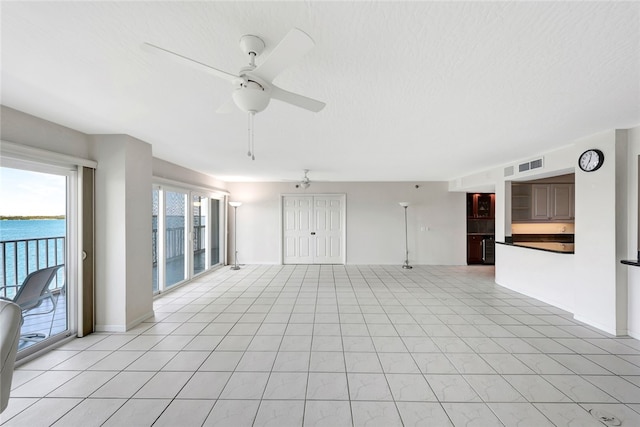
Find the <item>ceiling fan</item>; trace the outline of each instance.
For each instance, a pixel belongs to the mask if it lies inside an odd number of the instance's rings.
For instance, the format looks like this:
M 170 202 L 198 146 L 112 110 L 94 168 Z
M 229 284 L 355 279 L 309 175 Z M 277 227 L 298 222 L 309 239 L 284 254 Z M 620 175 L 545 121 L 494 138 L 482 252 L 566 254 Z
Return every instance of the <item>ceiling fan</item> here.
M 315 45 L 313 39 L 303 31 L 293 27 L 273 50 L 271 54 L 260 64 L 256 65 L 255 59 L 263 52 L 265 46 L 264 42 L 260 37 L 253 35 L 243 35 L 240 40 L 240 49 L 249 56 L 249 64 L 241 69 L 237 75 L 224 71 L 150 43 L 144 43 L 145 47 L 169 56 L 174 59 L 195 67 L 232 83 L 234 89 L 232 94 L 232 103 L 226 103 L 219 108 L 216 112 L 227 112 L 233 102 L 241 110 L 249 114 L 249 146 L 248 155 L 255 161 L 253 146 L 253 116 L 267 107 L 272 98 L 315 112 L 321 111 L 326 106 L 323 102 L 281 89 L 272 83 L 279 73 L 298 60 Z

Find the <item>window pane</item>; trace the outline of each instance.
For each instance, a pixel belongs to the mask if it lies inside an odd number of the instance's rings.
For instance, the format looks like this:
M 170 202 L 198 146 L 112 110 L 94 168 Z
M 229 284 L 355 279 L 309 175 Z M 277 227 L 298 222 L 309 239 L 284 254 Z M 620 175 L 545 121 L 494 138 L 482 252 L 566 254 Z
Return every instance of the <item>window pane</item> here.
M 210 253 L 211 253 L 210 264 L 212 266 L 219 264 L 221 262 L 220 257 L 220 200 L 212 199 L 211 202 L 211 224 Z
M 186 224 L 185 209 L 187 197 L 185 193 L 165 191 L 165 224 L 166 228 L 165 249 L 165 281 L 167 288 L 185 279 L 185 228 Z
M 208 199 L 194 194 L 192 201 L 193 205 L 193 273 L 194 275 L 204 271 L 206 267 L 206 243 L 207 211 Z
M 159 189 L 153 189 L 152 194 L 152 287 L 153 293 L 157 293 L 159 291 L 158 274 L 158 226 L 159 204 Z

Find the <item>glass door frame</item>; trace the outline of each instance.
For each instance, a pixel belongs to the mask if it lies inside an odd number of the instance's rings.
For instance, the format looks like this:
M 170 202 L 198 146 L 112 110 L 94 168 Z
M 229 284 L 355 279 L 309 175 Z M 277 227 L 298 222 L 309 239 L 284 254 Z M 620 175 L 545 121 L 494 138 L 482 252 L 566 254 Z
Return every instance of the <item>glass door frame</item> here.
M 151 191 L 158 190 L 157 249 L 157 273 L 158 291 L 152 289 L 153 295 L 160 295 L 211 271 L 211 269 L 224 265 L 226 260 L 225 254 L 226 250 L 226 202 L 227 198 L 226 194 L 210 190 L 186 188 L 175 184 L 154 183 Z M 166 242 L 166 191 L 176 192 L 186 194 L 185 225 L 185 274 L 184 279 L 166 287 L 166 264 L 165 260 Z M 205 267 L 203 271 L 194 274 L 194 251 L 193 218 L 194 212 L 193 199 L 195 195 L 207 200 L 208 207 L 206 229 Z M 217 264 L 211 264 L 211 247 L 210 233 L 213 226 L 213 216 L 211 210 L 212 200 L 219 200 L 218 213 L 219 246 L 220 258 Z

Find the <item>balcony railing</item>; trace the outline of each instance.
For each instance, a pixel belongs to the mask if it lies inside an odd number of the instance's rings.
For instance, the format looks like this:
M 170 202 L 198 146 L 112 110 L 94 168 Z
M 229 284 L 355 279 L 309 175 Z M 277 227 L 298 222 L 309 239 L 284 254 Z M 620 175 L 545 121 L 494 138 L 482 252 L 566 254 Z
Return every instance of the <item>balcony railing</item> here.
M 2 287 L 2 291 L 0 295 L 6 298 L 13 298 L 17 286 L 21 285 L 28 274 L 43 268 L 58 265 L 65 264 L 65 237 L 49 237 L 47 238 L 38 238 L 4 241 L 0 241 L 0 287 Z M 62 274 L 59 274 L 57 280 L 56 287 L 62 287 L 64 284 L 64 278 Z
M 167 260 L 170 260 L 184 256 L 185 242 L 185 231 L 184 227 L 177 227 L 175 228 L 169 228 L 166 230 L 165 245 L 165 256 Z M 202 226 L 194 226 L 194 238 L 193 245 L 194 253 L 204 252 L 204 248 L 206 228 L 203 224 Z M 157 250 L 158 244 L 158 229 L 152 229 L 152 257 L 153 267 L 157 266 L 158 256 Z

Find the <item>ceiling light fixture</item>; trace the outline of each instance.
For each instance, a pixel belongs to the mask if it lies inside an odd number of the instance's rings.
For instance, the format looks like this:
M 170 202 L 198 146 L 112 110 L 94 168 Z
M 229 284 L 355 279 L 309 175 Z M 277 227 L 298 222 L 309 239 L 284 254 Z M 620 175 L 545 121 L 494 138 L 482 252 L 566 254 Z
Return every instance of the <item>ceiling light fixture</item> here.
M 310 170 L 306 169 L 304 171 L 304 177 L 300 183 L 299 185 L 304 189 L 308 189 L 311 183 L 311 182 L 307 175 L 309 171 Z

